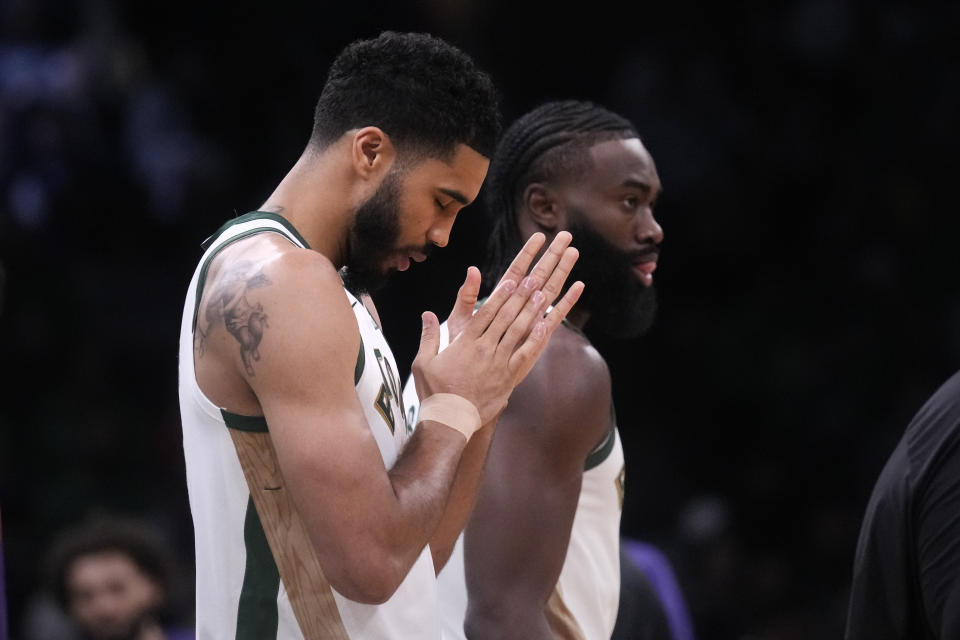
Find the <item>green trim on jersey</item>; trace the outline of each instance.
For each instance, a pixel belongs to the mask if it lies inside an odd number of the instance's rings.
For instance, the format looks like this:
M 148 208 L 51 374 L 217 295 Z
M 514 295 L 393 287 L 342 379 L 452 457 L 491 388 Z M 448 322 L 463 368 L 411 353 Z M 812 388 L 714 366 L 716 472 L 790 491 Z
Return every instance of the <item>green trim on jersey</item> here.
M 205 250 L 225 231 L 230 227 L 239 224 L 258 219 L 271 220 L 279 223 L 297 239 L 305 248 L 310 249 L 309 245 L 303 237 L 291 223 L 285 218 L 276 213 L 261 211 L 252 211 L 245 214 L 227 221 L 213 234 L 204 241 L 200 246 Z
M 243 583 L 238 604 L 236 640 L 265 640 L 276 639 L 278 631 L 278 609 L 277 600 L 279 593 L 280 575 L 272 554 L 261 522 L 251 496 L 247 506 L 244 527 L 244 539 L 246 550 L 246 564 Z
M 610 454 L 613 451 L 616 439 L 615 434 L 616 428 L 613 422 L 603 442 L 589 454 L 585 462 L 584 471 L 588 471 L 600 465 Z
M 359 351 L 355 368 L 355 387 L 359 382 L 363 373 L 365 365 L 365 350 L 363 340 L 361 335 Z
M 268 432 L 268 427 L 265 416 L 253 416 L 237 414 L 233 413 L 221 408 L 221 414 L 227 427 L 239 431 L 260 433 L 264 433 Z

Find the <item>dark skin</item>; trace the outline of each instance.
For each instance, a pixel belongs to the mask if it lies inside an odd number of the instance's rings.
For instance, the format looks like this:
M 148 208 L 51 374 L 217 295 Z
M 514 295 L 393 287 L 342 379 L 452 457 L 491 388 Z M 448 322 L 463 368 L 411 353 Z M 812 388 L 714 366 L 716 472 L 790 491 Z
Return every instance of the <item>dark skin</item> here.
M 574 630 L 551 630 L 545 607 L 557 583 L 564 562 L 579 498 L 585 460 L 610 429 L 612 399 L 610 373 L 603 359 L 578 330 L 562 325 L 555 333 L 528 377 L 515 389 L 502 416 L 489 451 L 476 506 L 466 528 L 464 542 L 465 568 L 469 600 L 465 628 L 468 638 L 533 639 L 565 637 Z M 641 249 L 660 242 L 664 236 L 651 211 L 661 186 L 652 159 L 637 139 L 602 142 L 591 148 L 592 169 L 557 184 L 531 184 L 525 189 L 517 220 L 523 238 L 541 230 L 549 236 L 569 226 L 568 206 L 586 213 L 588 225 L 621 250 Z M 567 320 L 580 329 L 589 321 L 589 310 L 574 307 Z M 635 276 L 649 287 L 652 275 L 639 270 Z

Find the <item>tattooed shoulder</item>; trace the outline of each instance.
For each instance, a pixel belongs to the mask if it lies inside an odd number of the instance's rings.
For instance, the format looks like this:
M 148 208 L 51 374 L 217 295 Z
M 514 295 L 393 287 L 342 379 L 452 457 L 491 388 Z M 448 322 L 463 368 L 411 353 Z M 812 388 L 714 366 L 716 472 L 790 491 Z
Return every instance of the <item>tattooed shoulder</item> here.
M 259 346 L 265 330 L 268 326 L 268 317 L 261 302 L 251 303 L 247 296 L 249 290 L 268 286 L 272 284 L 260 266 L 248 261 L 240 261 L 227 266 L 213 283 L 206 301 L 204 313 L 205 327 L 198 324 L 194 339 L 197 357 L 203 357 L 207 339 L 214 328 L 222 323 L 226 330 L 239 343 L 240 354 L 246 372 L 250 377 L 255 375 L 253 363 L 260 360 Z

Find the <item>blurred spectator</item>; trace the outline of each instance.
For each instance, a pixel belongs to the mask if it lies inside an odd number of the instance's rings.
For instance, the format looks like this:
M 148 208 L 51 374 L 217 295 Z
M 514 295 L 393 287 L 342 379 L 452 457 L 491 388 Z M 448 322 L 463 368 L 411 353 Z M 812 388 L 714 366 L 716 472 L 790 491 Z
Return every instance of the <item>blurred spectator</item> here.
M 661 551 L 652 545 L 622 537 L 620 550 L 621 570 L 620 603 L 612 640 L 694 640 L 693 627 L 686 603 L 668 559 Z
M 64 531 L 54 543 L 47 560 L 48 585 L 53 596 L 76 629 L 78 638 L 86 640 L 192 640 L 195 633 L 172 623 L 171 603 L 178 591 L 176 566 L 166 545 L 150 528 L 136 521 L 113 518 L 97 518 Z M 58 628 L 56 623 L 35 615 L 32 628 L 27 630 L 28 637 L 35 638 L 44 634 L 44 629 Z

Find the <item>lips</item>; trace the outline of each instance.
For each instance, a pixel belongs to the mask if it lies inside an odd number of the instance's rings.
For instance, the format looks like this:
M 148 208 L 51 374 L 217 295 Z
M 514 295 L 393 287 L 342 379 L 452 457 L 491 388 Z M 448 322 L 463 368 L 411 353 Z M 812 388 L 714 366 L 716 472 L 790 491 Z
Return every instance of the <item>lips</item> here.
M 642 261 L 633 263 L 633 268 L 638 271 L 642 273 L 647 275 L 651 275 L 655 271 L 657 267 L 657 263 L 655 259 L 654 260 Z
M 653 281 L 653 272 L 657 269 L 658 252 L 654 251 L 647 251 L 638 255 L 632 260 L 631 265 L 634 272 L 638 279 L 646 286 L 652 285 Z

